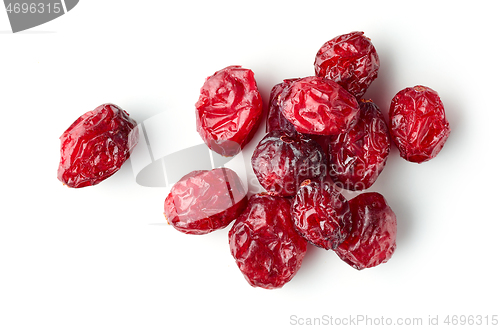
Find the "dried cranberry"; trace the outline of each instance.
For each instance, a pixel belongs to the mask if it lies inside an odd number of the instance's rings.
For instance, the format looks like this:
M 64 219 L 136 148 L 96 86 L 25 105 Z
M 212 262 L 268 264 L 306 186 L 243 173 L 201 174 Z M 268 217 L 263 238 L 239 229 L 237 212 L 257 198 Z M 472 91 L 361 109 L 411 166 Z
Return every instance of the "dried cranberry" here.
M 238 66 L 229 66 L 219 71 L 207 78 L 200 92 L 200 97 L 196 104 L 196 117 L 197 131 L 210 149 L 224 156 L 234 156 L 249 142 L 255 133 L 262 119 L 263 111 L 262 100 L 252 71 Z
M 338 245 L 344 241 L 351 229 L 351 214 L 348 201 L 344 197 L 334 186 L 324 181 L 317 181 L 305 180 L 301 185 L 294 199 L 292 209 L 292 217 L 295 227 L 299 233 L 311 243 L 319 247 L 326 249 L 335 249 Z
M 165 201 L 165 216 L 170 224 L 179 231 L 188 234 L 200 235 L 224 228 L 239 216 L 245 208 L 247 203 L 247 197 L 241 181 L 237 175 L 233 170 L 226 168 L 217 168 L 212 170 L 206 170 L 194 171 L 185 176 L 172 186 L 171 190 Z
M 281 95 L 284 89 L 291 83 L 298 79 L 288 79 L 274 86 L 271 91 L 269 105 L 268 115 L 266 125 L 266 131 L 268 132 L 276 130 L 281 130 L 288 134 L 295 134 L 296 130 L 294 126 L 285 118 L 281 112 Z
M 390 138 L 389 131 L 384 119 L 383 115 L 377 105 L 371 101 L 361 100 L 360 105 L 361 115 L 356 125 L 346 133 L 334 136 L 330 139 L 329 160 L 331 178 L 341 187 L 350 190 L 361 190 L 369 188 L 376 180 L 386 164 L 390 149 Z
M 58 171 L 58 179 L 68 186 L 74 188 L 79 188 L 98 184 L 112 175 L 120 169 L 123 164 L 129 157 L 138 140 L 138 131 L 134 128 L 138 125 L 124 110 L 113 104 L 104 104 L 84 114 L 75 121 L 61 136 L 61 156 Z
M 338 36 L 327 42 L 321 47 L 316 56 L 314 65 L 316 74 L 318 76 L 331 79 L 338 83 L 358 99 L 364 94 L 374 79 L 377 77 L 380 64 L 378 55 L 372 43 L 369 38 L 365 37 L 363 32 L 354 32 Z
M 291 217 L 291 203 L 289 199 L 265 194 L 260 194 L 250 197 L 247 208 L 238 218 L 229 232 L 229 238 L 230 250 L 240 270 L 251 286 L 269 289 L 279 288 L 291 280 L 300 268 L 307 249 L 307 241 L 298 234 L 294 229 Z
M 397 93 L 392 100 L 389 113 L 390 119 L 390 132 L 393 140 L 400 152 L 401 157 L 411 162 L 421 163 L 429 160 L 435 157 L 440 152 L 450 133 L 449 124 L 445 115 L 445 110 L 441 100 L 437 92 L 426 86 L 418 86 L 406 88 Z
M 327 164 L 326 157 L 321 148 L 316 142 L 300 134 L 289 135 L 280 130 L 275 130 L 264 136 L 255 149 L 251 161 L 252 166 L 258 180 L 267 192 L 272 195 L 289 196 L 294 196 L 301 182 L 305 179 L 309 178 L 324 177 L 327 172 Z
M 281 112 L 281 94 L 286 87 L 291 83 L 299 79 L 287 79 L 282 82 L 276 85 L 272 88 L 271 92 L 269 105 L 269 109 L 266 126 L 266 132 L 268 132 L 276 130 L 280 130 L 284 132 L 289 135 L 293 135 L 297 133 L 297 132 L 293 124 L 286 119 Z M 325 135 L 303 134 L 308 138 L 312 139 L 318 143 L 322 148 L 325 154 L 328 154 L 330 136 Z
M 303 134 L 332 135 L 345 132 L 353 126 L 359 117 L 359 106 L 355 98 L 338 84 L 331 80 L 315 76 L 299 79 L 294 81 L 284 88 L 280 98 L 281 106 L 281 110 L 284 117 L 293 124 L 298 132 Z
M 396 216 L 381 194 L 374 192 L 362 193 L 349 201 L 349 205 L 352 215 L 352 230 L 343 243 L 340 244 L 336 252 L 341 259 L 353 267 L 359 270 L 366 268 L 373 267 L 386 262 L 390 259 L 394 252 L 396 247 L 396 241 L 397 225 Z

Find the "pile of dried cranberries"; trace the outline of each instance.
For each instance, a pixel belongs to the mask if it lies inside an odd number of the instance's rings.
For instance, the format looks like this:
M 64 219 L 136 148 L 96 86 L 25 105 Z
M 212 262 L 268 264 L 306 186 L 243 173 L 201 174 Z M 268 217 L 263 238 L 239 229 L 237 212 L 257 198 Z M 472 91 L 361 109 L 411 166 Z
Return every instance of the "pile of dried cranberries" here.
M 380 64 L 378 55 L 370 39 L 361 32 L 351 32 L 334 38 L 323 45 L 316 54 L 313 76 L 283 80 L 272 89 L 266 119 L 263 103 L 252 71 L 238 66 L 226 67 L 206 79 L 195 107 L 197 130 L 209 148 L 224 156 L 233 156 L 239 153 L 251 140 L 262 121 L 266 120 L 266 134 L 252 153 L 251 165 L 259 182 L 266 192 L 248 196 L 243 184 L 235 172 L 227 168 L 191 172 L 174 184 L 164 204 L 166 218 L 175 229 L 187 234 L 206 234 L 233 224 L 229 231 L 230 251 L 243 275 L 252 286 L 270 289 L 281 287 L 292 279 L 299 269 L 309 245 L 333 251 L 346 263 L 359 270 L 376 266 L 389 260 L 395 251 L 397 225 L 396 216 L 380 193 L 362 192 L 348 201 L 342 194 L 342 190 L 363 191 L 372 186 L 384 168 L 389 154 L 392 140 L 405 160 L 420 163 L 434 158 L 442 148 L 450 132 L 443 105 L 437 93 L 424 85 L 407 88 L 397 93 L 390 105 L 388 126 L 380 109 L 373 101 L 362 98 L 369 86 L 377 77 Z M 134 132 L 135 122 L 122 110 L 112 104 L 106 104 L 79 118 L 62 136 L 61 160 L 58 178 L 70 187 L 81 187 L 96 184 L 116 172 L 129 155 L 136 142 Z

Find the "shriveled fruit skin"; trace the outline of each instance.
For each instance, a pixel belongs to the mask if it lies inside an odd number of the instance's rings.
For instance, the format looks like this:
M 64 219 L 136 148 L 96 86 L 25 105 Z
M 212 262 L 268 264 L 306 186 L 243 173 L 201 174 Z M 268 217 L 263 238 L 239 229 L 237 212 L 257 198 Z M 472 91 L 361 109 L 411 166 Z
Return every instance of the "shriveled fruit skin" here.
M 349 93 L 338 84 L 332 80 L 314 76 L 299 79 L 286 86 L 281 94 L 280 101 L 281 111 L 283 115 L 289 122 L 293 124 L 297 132 L 305 134 L 326 135 L 333 135 L 345 132 L 355 124 L 359 117 L 359 106 L 354 96 Z
M 286 87 L 298 79 L 299 78 L 293 79 L 285 79 L 283 82 L 276 85 L 272 88 L 270 95 L 269 107 L 266 125 L 266 132 L 270 132 L 276 130 L 280 130 L 291 136 L 297 134 L 297 131 L 292 123 L 291 123 L 285 118 L 281 112 L 281 94 Z M 305 136 L 316 141 L 322 148 L 325 154 L 328 154 L 328 145 L 330 136 L 326 135 L 302 134 Z
M 294 126 L 285 118 L 281 112 L 281 95 L 284 89 L 291 83 L 299 79 L 287 79 L 282 82 L 274 86 L 271 91 L 270 96 L 268 114 L 266 124 L 266 132 L 277 130 L 281 130 L 288 134 L 295 134 L 296 130 Z
M 311 243 L 317 246 L 328 250 L 337 248 L 339 244 L 343 242 L 351 230 L 352 224 L 349 203 L 335 186 L 325 181 L 316 181 L 306 180 L 301 185 L 296 195 L 293 200 L 292 211 L 292 217 L 296 230 L 307 240 Z
M 400 152 L 400 156 L 410 162 L 422 163 L 436 157 L 443 147 L 450 133 L 449 123 L 446 117 L 443 104 L 437 92 L 430 88 L 425 86 L 417 85 L 418 86 L 406 88 L 397 93 L 391 102 L 389 114 L 390 119 L 389 126 L 391 135 L 394 142 Z
M 196 122 L 197 130 L 204 141 L 210 149 L 224 156 L 235 156 L 251 140 L 257 129 L 263 115 L 263 103 L 252 71 L 238 66 L 229 66 L 208 77 L 200 91 L 200 97 L 196 104 Z
M 329 158 L 330 176 L 340 187 L 351 190 L 363 190 L 372 186 L 385 166 L 390 150 L 390 137 L 389 130 L 382 113 L 376 104 L 368 100 L 361 100 L 360 105 L 361 115 L 356 125 L 346 133 L 331 137 L 330 141 L 328 154 Z
M 397 221 L 396 216 L 381 194 L 374 192 L 360 194 L 349 201 L 349 205 L 352 215 L 352 230 L 345 240 L 339 246 L 336 250 L 337 255 L 344 261 L 355 269 L 361 270 L 367 268 L 373 267 L 386 262 L 391 258 L 396 248 Z
M 327 42 L 322 46 L 316 55 L 314 66 L 316 75 L 322 77 L 331 79 L 338 83 L 349 92 L 359 99 L 366 91 L 372 82 L 376 79 L 380 65 L 379 57 L 375 48 L 369 38 L 365 37 L 363 32 L 358 31 L 338 36 Z
M 327 163 L 326 156 L 321 148 L 319 144 L 303 135 L 299 134 L 290 135 L 280 130 L 275 130 L 265 135 L 263 139 L 259 142 L 255 149 L 251 159 L 252 168 L 259 182 L 269 194 L 283 196 L 294 196 L 300 184 L 304 179 L 311 178 L 320 178 L 325 176 L 327 172 Z
M 292 279 L 300 268 L 307 249 L 307 241 L 298 234 L 294 229 L 291 217 L 291 201 L 286 198 L 264 194 L 258 194 L 250 197 L 247 208 L 238 218 L 229 232 L 229 239 L 230 251 L 243 275 L 251 286 L 269 289 L 280 288 Z
M 112 104 L 103 104 L 79 117 L 60 137 L 61 144 L 60 159 L 57 176 L 59 180 L 69 187 L 78 188 L 95 185 L 108 178 L 119 170 L 123 164 L 129 157 L 138 140 L 137 123 L 126 112 L 116 105 Z
M 164 203 L 165 216 L 167 220 L 174 228 L 183 233 L 195 235 L 206 234 L 219 229 L 225 228 L 241 214 L 245 208 L 248 201 L 245 190 L 239 177 L 234 171 L 228 168 L 218 168 L 210 170 L 205 170 L 193 171 L 182 178 L 172 186 L 171 190 Z

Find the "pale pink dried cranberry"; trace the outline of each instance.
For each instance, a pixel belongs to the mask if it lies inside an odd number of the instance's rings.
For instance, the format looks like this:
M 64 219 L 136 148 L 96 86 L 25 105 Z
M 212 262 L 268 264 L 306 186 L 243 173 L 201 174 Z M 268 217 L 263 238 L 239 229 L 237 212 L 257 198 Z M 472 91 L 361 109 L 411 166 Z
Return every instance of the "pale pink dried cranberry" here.
M 421 163 L 429 160 L 435 157 L 443 147 L 450 133 L 449 123 L 446 118 L 443 104 L 437 92 L 428 87 L 418 85 L 418 86 L 406 88 L 397 93 L 392 100 L 389 113 L 390 119 L 389 125 L 392 138 L 400 153 L 401 157 L 411 162 Z
M 138 131 L 135 129 L 137 125 L 136 121 L 129 117 L 128 113 L 113 104 L 103 104 L 79 117 L 61 136 L 61 154 L 57 177 L 66 185 L 73 188 L 79 188 L 98 184 L 118 171 L 130 155 L 138 140 Z
M 378 55 L 372 43 L 369 38 L 365 37 L 363 32 L 354 32 L 338 36 L 327 42 L 321 47 L 316 56 L 314 64 L 316 75 L 334 80 L 357 98 L 359 99 L 366 91 L 374 79 L 377 77 L 380 64 Z
M 345 132 L 355 124 L 359 117 L 359 106 L 355 98 L 338 84 L 331 80 L 319 77 L 313 76 L 300 79 L 294 81 L 284 88 L 280 98 L 282 114 L 288 121 L 292 123 L 298 132 L 303 134 L 332 135 Z
M 307 249 L 307 241 L 298 234 L 294 228 L 291 217 L 291 203 L 289 199 L 265 194 L 259 194 L 250 197 L 247 208 L 238 218 L 229 232 L 230 251 L 242 273 L 251 286 L 269 289 L 279 288 L 291 280 L 300 268 Z
M 277 130 L 281 130 L 288 134 L 295 134 L 296 130 L 294 126 L 285 118 L 281 112 L 281 95 L 285 87 L 298 79 L 287 79 L 273 87 L 270 94 L 270 97 L 268 113 L 266 124 L 266 132 Z
M 327 172 L 327 162 L 326 157 L 319 144 L 303 135 L 300 134 L 290 135 L 280 130 L 275 130 L 264 136 L 255 149 L 251 159 L 252 168 L 259 182 L 269 194 L 273 195 L 288 196 L 294 196 L 300 184 L 304 179 L 324 177 Z
M 352 215 L 352 230 L 344 241 L 335 251 L 341 259 L 354 268 L 359 270 L 376 266 L 389 260 L 395 251 L 396 245 L 397 222 L 396 216 L 381 194 L 374 192 L 362 193 L 349 201 L 349 205 Z
M 262 119 L 263 111 L 262 100 L 252 71 L 238 66 L 229 66 L 219 71 L 207 78 L 200 92 L 200 97 L 196 104 L 196 119 L 197 131 L 210 149 L 224 156 L 234 156 L 249 142 L 255 133 Z
M 346 133 L 331 137 L 328 154 L 329 156 L 330 176 L 340 187 L 351 190 L 361 190 L 369 188 L 374 183 L 385 166 L 390 149 L 390 138 L 389 131 L 384 119 L 383 115 L 377 105 L 371 101 L 361 100 L 360 105 L 361 115 L 356 125 Z
M 294 199 L 292 209 L 292 217 L 296 230 L 307 240 L 311 243 L 319 247 L 326 249 L 336 249 L 338 245 L 344 241 L 351 229 L 352 224 L 349 203 L 335 186 L 324 181 L 317 181 L 305 180 L 301 185 Z
M 165 201 L 164 207 L 165 211 L 165 217 L 172 226 L 179 231 L 188 234 L 193 234 L 197 235 L 204 234 L 226 227 L 242 213 L 247 203 L 247 197 L 241 181 L 237 174 L 233 170 L 226 168 L 218 168 L 211 170 L 206 170 L 194 171 L 185 176 L 172 186 L 171 190 Z

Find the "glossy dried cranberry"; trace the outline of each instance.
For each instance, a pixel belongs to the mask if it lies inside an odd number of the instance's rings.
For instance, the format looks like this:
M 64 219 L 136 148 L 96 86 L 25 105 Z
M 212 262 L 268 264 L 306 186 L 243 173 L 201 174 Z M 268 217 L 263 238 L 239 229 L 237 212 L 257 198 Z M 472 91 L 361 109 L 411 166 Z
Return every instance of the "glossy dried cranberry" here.
M 75 121 L 60 137 L 61 145 L 61 156 L 57 175 L 59 180 L 69 187 L 79 188 L 98 184 L 118 171 L 130 155 L 138 140 L 138 131 L 134 128 L 138 125 L 125 111 L 113 104 L 104 104 L 84 114 Z
M 366 189 L 373 185 L 385 166 L 390 149 L 390 139 L 389 130 L 385 121 L 383 115 L 377 105 L 371 101 L 361 100 L 360 105 L 361 115 L 356 125 L 346 133 L 331 137 L 328 154 L 329 156 L 330 176 L 340 187 L 351 190 L 361 190 Z
M 289 135 L 280 130 L 275 130 L 264 136 L 255 149 L 251 159 L 252 168 L 259 182 L 269 194 L 273 195 L 288 196 L 294 196 L 301 182 L 308 178 L 317 178 L 324 177 L 327 172 L 327 164 L 326 157 L 320 146 L 314 141 L 301 134 Z
M 445 115 L 445 110 L 441 100 L 437 92 L 426 86 L 418 86 L 406 88 L 397 93 L 392 100 L 389 113 L 390 119 L 390 132 L 393 140 L 400 152 L 401 157 L 411 162 L 421 163 L 429 160 L 435 157 L 440 152 L 450 133 L 449 124 Z
M 321 47 L 316 56 L 314 65 L 316 75 L 322 77 L 331 79 L 338 83 L 358 99 L 364 94 L 374 79 L 377 77 L 380 64 L 378 55 L 372 43 L 369 38 L 365 37 L 363 32 L 354 32 L 338 36 L 327 42 Z
M 246 206 L 247 202 L 247 197 L 241 181 L 237 174 L 233 170 L 226 168 L 217 168 L 212 170 L 206 170 L 194 171 L 185 176 L 172 186 L 171 190 L 165 201 L 164 207 L 165 211 L 165 217 L 172 226 L 179 231 L 187 234 L 202 235 L 226 227 L 242 213 Z
M 326 249 L 336 249 L 338 245 L 344 241 L 352 227 L 351 214 L 348 201 L 344 197 L 334 186 L 324 181 L 316 181 L 306 180 L 301 185 L 294 199 L 292 209 L 292 217 L 296 230 L 307 240 L 311 243 L 319 247 Z
M 389 260 L 395 251 L 396 245 L 397 222 L 396 216 L 381 194 L 374 192 L 362 193 L 349 201 L 349 205 L 352 215 L 352 230 L 343 243 L 340 244 L 336 251 L 340 258 L 354 268 L 359 270 L 376 266 Z
M 359 117 L 359 106 L 355 98 L 338 84 L 331 80 L 314 76 L 300 79 L 294 81 L 284 88 L 280 98 L 282 114 L 288 121 L 292 123 L 298 132 L 303 134 L 332 135 L 342 133 L 348 130 L 355 124 Z
M 279 288 L 291 280 L 300 268 L 307 249 L 307 241 L 298 234 L 294 229 L 291 217 L 291 203 L 289 199 L 265 194 L 257 194 L 250 198 L 246 209 L 238 218 L 229 232 L 229 238 L 230 250 L 240 270 L 251 286 L 269 289 Z
M 296 130 L 294 126 L 285 118 L 281 112 L 281 95 L 283 91 L 289 84 L 299 79 L 288 79 L 274 86 L 271 91 L 269 104 L 268 115 L 266 123 L 266 132 L 277 130 L 281 130 L 288 134 L 295 134 Z
M 255 133 L 262 119 L 263 111 L 262 100 L 252 71 L 238 66 L 229 66 L 219 71 L 207 78 L 200 92 L 200 97 L 196 104 L 196 120 L 197 130 L 204 141 L 210 149 L 224 156 L 234 156 L 249 142 Z
M 280 130 L 284 132 L 289 135 L 297 134 L 297 132 L 293 124 L 292 124 L 285 118 L 281 112 L 281 94 L 286 87 L 291 83 L 299 79 L 287 79 L 282 82 L 276 85 L 272 88 L 270 98 L 268 115 L 266 125 L 266 132 L 270 132 L 276 130 Z M 322 148 L 325 154 L 328 154 L 329 146 L 329 140 L 330 136 L 326 135 L 302 134 L 306 137 L 312 139 L 318 143 Z

